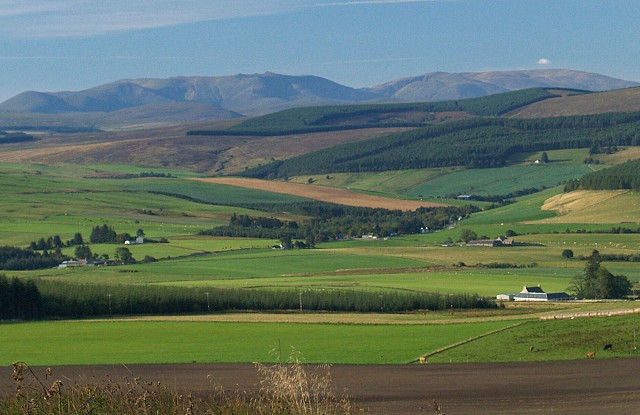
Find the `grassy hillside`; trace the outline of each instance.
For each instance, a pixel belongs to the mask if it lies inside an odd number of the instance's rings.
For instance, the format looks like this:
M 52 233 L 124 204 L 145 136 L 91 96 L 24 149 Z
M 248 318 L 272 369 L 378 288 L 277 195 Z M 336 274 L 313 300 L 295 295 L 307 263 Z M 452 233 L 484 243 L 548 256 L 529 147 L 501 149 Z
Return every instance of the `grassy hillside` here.
M 24 246 L 39 238 L 59 234 L 63 240 L 70 239 L 76 231 L 88 236 L 94 225 L 109 222 L 121 232 L 133 232 L 140 227 L 155 237 L 195 233 L 214 224 L 225 224 L 233 212 L 259 215 L 261 211 L 251 209 L 248 205 L 261 204 L 265 207 L 278 205 L 290 207 L 292 203 L 305 201 L 305 199 L 255 190 L 205 184 L 180 178 L 185 172 L 169 170 L 173 178 L 144 178 L 116 179 L 118 175 L 149 171 L 143 168 L 108 166 L 101 167 L 10 165 L 0 165 L 0 187 L 4 196 L 0 205 L 0 233 L 5 244 Z M 114 176 L 114 178 L 95 179 L 97 171 L 105 177 Z M 230 207 L 247 203 L 247 208 Z
M 520 118 L 538 118 L 564 116 L 570 116 L 590 114 L 599 114 L 615 112 L 635 112 L 640 111 L 640 88 L 636 87 L 588 94 L 565 95 L 534 103 L 510 112 L 508 116 Z
M 444 168 L 399 170 L 377 172 L 334 173 L 291 177 L 288 181 L 307 184 L 311 181 L 314 186 L 322 186 L 354 190 L 366 193 L 416 199 L 437 201 L 446 198 L 446 203 L 461 203 L 456 198 L 460 195 L 513 197 L 523 191 L 528 193 L 555 186 L 580 177 L 593 171 L 594 166 L 587 165 L 583 162 L 589 156 L 588 149 L 574 149 L 572 150 L 551 150 L 547 152 L 548 163 L 536 164 L 535 160 L 541 159 L 541 152 L 531 152 L 515 154 L 510 160 L 507 167 L 483 169 Z M 602 158 L 597 168 L 607 168 L 623 159 L 612 154 Z M 473 203 L 484 206 L 482 201 L 474 201 Z M 628 153 L 625 149 L 620 153 Z
M 611 190 L 607 191 L 576 191 L 557 195 L 545 201 L 541 209 L 556 212 L 561 216 L 545 219 L 544 223 L 594 223 L 607 224 L 636 223 L 640 217 L 640 195 L 637 191 L 619 190 Z

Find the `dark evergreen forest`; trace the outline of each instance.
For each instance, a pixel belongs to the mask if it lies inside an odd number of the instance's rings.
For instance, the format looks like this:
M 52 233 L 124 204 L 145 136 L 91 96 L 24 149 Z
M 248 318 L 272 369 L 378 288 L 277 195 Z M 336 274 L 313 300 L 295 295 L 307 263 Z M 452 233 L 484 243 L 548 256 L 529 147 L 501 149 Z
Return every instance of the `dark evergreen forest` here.
M 290 176 L 344 172 L 366 172 L 458 166 L 473 168 L 501 167 L 507 164 L 510 157 L 518 153 L 577 148 L 608 148 L 617 146 L 640 145 L 640 113 L 613 113 L 611 114 L 534 119 L 480 118 L 436 125 L 356 143 L 345 144 L 246 170 L 242 175 L 247 177 L 266 178 L 286 178 Z
M 640 190 L 640 160 L 634 160 L 602 170 L 588 174 L 579 179 L 569 181 L 565 186 L 565 191 L 570 191 L 582 189 L 585 190 L 612 190 L 621 189 Z

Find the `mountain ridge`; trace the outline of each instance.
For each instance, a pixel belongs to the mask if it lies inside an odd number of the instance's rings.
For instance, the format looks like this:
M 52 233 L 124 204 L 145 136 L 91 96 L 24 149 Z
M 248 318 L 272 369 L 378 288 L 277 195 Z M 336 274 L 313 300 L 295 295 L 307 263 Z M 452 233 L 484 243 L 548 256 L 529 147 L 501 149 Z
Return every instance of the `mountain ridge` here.
M 150 122 L 154 122 L 151 106 L 161 106 L 166 110 L 172 104 L 180 105 L 184 114 L 185 103 L 200 104 L 197 115 L 188 116 L 189 121 L 233 118 L 239 116 L 255 116 L 290 108 L 306 106 L 394 102 L 416 102 L 450 100 L 480 97 L 498 93 L 534 87 L 554 87 L 599 91 L 639 86 L 639 83 L 613 78 L 603 75 L 579 71 L 559 69 L 451 73 L 445 72 L 433 72 L 413 77 L 397 79 L 369 88 L 353 88 L 315 75 L 284 75 L 268 72 L 261 74 L 243 74 L 213 77 L 199 76 L 182 76 L 167 78 L 150 78 L 124 79 L 79 91 L 44 92 L 26 91 L 0 103 L 0 123 L 12 113 L 43 114 L 77 114 L 86 116 L 96 112 L 97 123 L 108 113 L 111 123 L 130 123 L 140 118 L 139 111 Z M 202 111 L 202 105 L 210 106 L 210 111 Z M 115 116 L 115 112 L 121 112 L 121 116 Z

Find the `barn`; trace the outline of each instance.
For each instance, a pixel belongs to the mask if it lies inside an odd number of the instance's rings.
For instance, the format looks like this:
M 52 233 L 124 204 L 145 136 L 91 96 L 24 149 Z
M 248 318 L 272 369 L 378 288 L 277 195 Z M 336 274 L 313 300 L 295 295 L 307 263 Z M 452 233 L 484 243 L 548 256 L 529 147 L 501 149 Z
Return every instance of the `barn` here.
M 537 286 L 524 286 L 521 292 L 514 294 L 500 294 L 495 297 L 499 300 L 528 301 L 567 301 L 574 300 L 574 298 L 565 292 L 546 293 L 539 285 Z

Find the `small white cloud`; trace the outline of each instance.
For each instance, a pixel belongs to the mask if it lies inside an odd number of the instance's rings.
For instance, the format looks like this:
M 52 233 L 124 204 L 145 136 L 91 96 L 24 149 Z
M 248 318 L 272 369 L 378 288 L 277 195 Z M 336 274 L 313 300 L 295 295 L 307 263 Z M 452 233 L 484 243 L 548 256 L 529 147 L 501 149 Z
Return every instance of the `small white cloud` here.
M 548 59 L 546 58 L 542 58 L 537 61 L 538 66 L 539 65 L 548 65 L 552 62 Z

